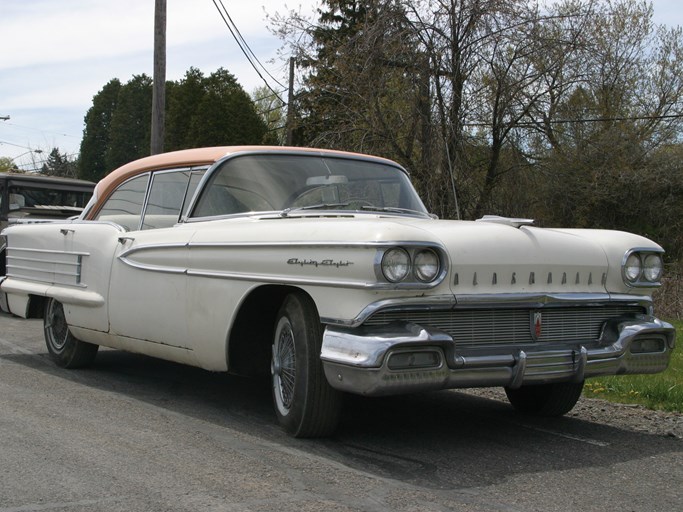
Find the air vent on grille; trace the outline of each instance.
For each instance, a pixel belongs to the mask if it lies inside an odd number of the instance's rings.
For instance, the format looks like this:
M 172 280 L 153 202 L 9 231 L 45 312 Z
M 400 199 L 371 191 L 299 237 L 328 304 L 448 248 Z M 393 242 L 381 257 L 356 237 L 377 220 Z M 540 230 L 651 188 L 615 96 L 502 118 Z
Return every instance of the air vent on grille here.
M 518 344 L 569 341 L 589 341 L 598 339 L 603 323 L 609 319 L 626 315 L 641 314 L 645 311 L 638 306 L 593 306 L 595 307 L 547 308 L 535 311 L 542 311 L 541 336 L 536 340 L 532 337 L 531 326 L 531 310 L 523 309 L 498 309 L 431 311 L 380 311 L 369 318 L 363 325 L 382 325 L 396 321 L 407 321 L 426 326 L 431 326 L 446 332 L 454 338 L 457 346 L 466 347 L 494 344 Z

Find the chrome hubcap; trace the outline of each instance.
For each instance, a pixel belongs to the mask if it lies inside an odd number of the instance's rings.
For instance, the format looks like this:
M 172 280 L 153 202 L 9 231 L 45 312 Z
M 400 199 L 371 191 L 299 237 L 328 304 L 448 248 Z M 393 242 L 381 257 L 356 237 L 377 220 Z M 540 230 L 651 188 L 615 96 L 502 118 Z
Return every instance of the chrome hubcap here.
M 46 321 L 45 328 L 51 345 L 56 352 L 61 352 L 64 348 L 67 342 L 69 331 L 66 322 L 62 304 L 60 302 L 52 300 L 50 305 Z
M 294 338 L 291 325 L 286 318 L 282 318 L 279 323 L 277 329 L 273 349 L 271 368 L 276 401 L 279 408 L 282 413 L 286 413 L 291 407 L 293 401 L 296 372 L 296 364 Z

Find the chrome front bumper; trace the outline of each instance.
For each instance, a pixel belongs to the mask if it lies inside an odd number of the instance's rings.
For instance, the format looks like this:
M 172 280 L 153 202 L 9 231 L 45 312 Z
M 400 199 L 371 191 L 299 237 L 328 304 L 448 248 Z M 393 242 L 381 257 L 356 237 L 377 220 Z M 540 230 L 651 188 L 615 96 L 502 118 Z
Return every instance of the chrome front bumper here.
M 327 326 L 323 338 L 321 357 L 326 377 L 332 387 L 343 391 L 365 395 L 385 395 L 454 388 L 501 386 L 514 388 L 533 383 L 581 381 L 588 377 L 640 373 L 656 373 L 666 369 L 675 343 L 675 330 L 673 326 L 652 316 L 640 315 L 636 318 L 614 320 L 607 323 L 599 340 L 584 343 L 580 340 L 569 340 L 565 343 L 539 343 L 516 346 L 500 344 L 459 351 L 449 334 L 413 323 L 397 322 L 385 326 L 349 328 Z

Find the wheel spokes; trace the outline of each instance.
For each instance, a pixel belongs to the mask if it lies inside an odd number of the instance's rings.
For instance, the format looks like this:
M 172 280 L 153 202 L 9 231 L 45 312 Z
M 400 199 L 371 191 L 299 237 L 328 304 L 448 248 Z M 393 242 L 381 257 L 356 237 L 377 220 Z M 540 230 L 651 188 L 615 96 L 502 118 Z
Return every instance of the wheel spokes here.
M 59 351 L 64 348 L 68 340 L 69 332 L 66 322 L 62 305 L 56 301 L 52 301 L 48 310 L 48 317 L 44 327 L 55 350 Z
M 285 325 L 279 333 L 274 354 L 274 375 L 276 380 L 277 390 L 283 405 L 286 409 L 290 408 L 293 400 L 296 372 L 296 361 L 293 334 L 289 325 Z

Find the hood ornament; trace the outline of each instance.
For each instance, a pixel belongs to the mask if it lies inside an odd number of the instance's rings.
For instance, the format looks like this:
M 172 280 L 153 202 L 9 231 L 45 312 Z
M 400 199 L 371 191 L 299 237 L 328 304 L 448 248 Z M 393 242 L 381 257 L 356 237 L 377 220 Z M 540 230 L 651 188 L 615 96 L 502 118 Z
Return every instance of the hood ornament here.
M 534 225 L 534 219 L 514 218 L 505 217 L 494 215 L 485 215 L 481 218 L 476 220 L 476 222 L 487 222 L 507 225 L 512 227 L 519 228 L 526 225 Z

